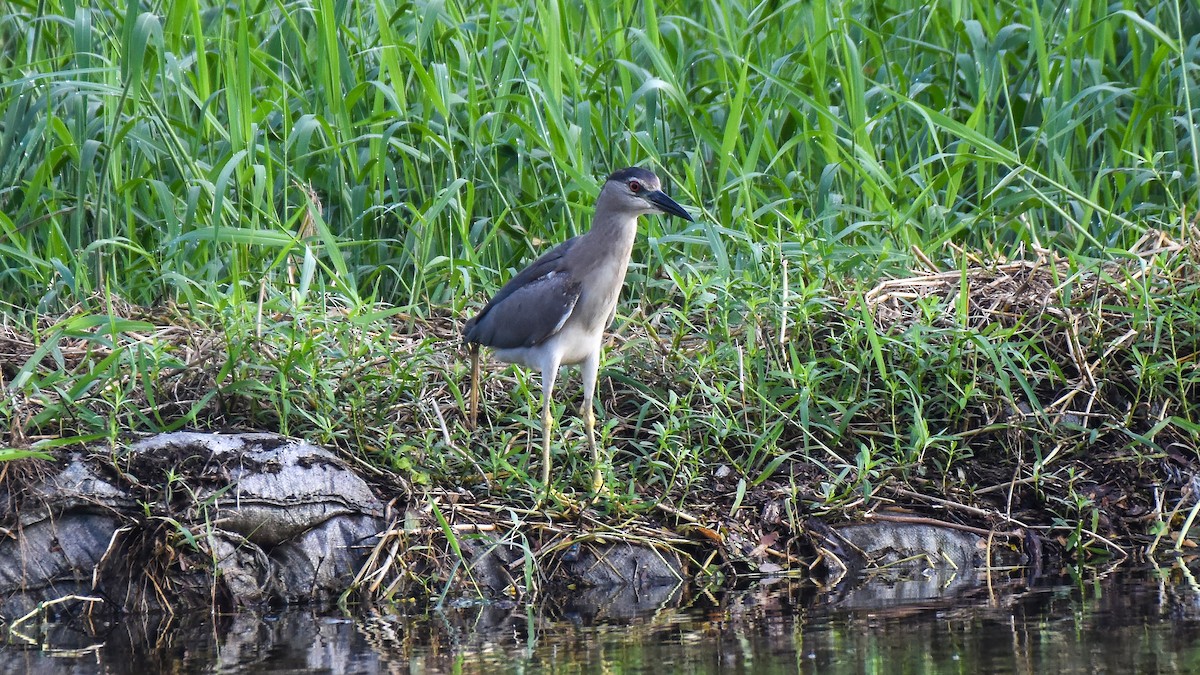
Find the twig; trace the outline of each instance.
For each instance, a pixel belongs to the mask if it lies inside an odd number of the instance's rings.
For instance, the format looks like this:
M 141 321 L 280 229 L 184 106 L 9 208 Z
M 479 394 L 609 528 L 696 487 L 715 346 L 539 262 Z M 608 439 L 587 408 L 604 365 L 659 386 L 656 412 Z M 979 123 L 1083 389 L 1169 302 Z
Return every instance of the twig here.
M 115 530 L 112 534 L 108 545 L 98 561 L 93 567 L 92 582 L 92 589 L 98 588 L 100 581 L 100 570 L 109 556 L 115 549 L 117 545 L 118 539 L 121 535 L 132 530 L 132 526 L 125 526 Z
M 986 537 L 993 534 L 992 530 L 984 529 L 923 516 L 914 516 L 872 513 L 867 513 L 864 518 L 883 521 L 910 524 L 921 524 L 958 530 Z M 997 536 L 1012 537 L 1019 537 L 1021 533 L 1013 532 L 995 532 Z
M 468 453 L 459 447 L 452 441 L 447 424 L 441 411 L 440 406 L 435 397 L 432 401 L 434 412 L 439 423 L 443 436 L 445 444 L 469 462 L 481 476 L 485 488 L 490 489 L 490 482 L 487 475 L 475 459 Z
M 945 507 L 959 510 L 985 518 L 999 517 L 1005 522 L 1011 523 L 1023 528 L 1028 526 L 1021 522 L 997 511 L 991 511 L 927 495 L 923 495 L 903 488 L 895 487 L 891 489 L 895 494 L 915 499 L 922 499 Z
M 913 244 L 910 248 L 913 255 L 932 272 L 936 273 L 940 272 L 938 266 L 930 259 L 928 255 L 915 244 Z
M 15 620 L 9 627 L 9 633 L 11 634 L 15 632 L 19 626 L 42 613 L 47 609 L 52 606 L 73 600 L 92 603 L 104 602 L 102 598 L 76 595 L 73 594 L 38 603 L 37 606 L 21 617 Z
M 796 566 L 807 566 L 804 562 L 788 553 L 784 551 L 779 551 L 768 547 L 763 550 L 767 555 L 773 557 L 787 561 L 790 564 Z
M 1038 478 L 1036 477 L 1028 477 L 1030 478 L 1017 479 L 1007 482 L 984 487 L 974 490 L 974 494 L 984 494 L 999 490 L 1006 489 L 1011 486 L 1033 483 L 1040 479 L 1044 479 L 1045 477 Z
M 655 506 L 660 510 L 693 524 L 698 524 L 701 522 L 699 519 L 673 507 L 663 502 L 658 502 Z
M 392 529 L 382 532 L 377 536 L 384 537 L 415 536 L 424 536 L 440 534 L 444 532 L 444 528 L 438 527 L 407 529 Z M 497 527 L 495 523 L 457 523 L 449 525 L 452 532 L 465 534 L 496 531 Z

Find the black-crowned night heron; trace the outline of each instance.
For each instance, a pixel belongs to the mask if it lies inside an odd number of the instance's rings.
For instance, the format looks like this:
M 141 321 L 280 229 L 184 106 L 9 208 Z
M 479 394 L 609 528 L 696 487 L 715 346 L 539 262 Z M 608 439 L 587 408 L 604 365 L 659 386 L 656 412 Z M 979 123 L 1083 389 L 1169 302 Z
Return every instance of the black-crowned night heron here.
M 634 167 L 616 171 L 607 178 L 597 200 L 592 226 L 587 233 L 572 238 L 549 251 L 510 280 L 464 328 L 464 340 L 469 346 L 472 360 L 471 425 L 475 425 L 478 404 L 479 346 L 491 347 L 499 360 L 540 370 L 542 386 L 542 483 L 548 490 L 550 473 L 551 397 L 558 371 L 561 365 L 578 365 L 582 374 L 583 401 L 580 414 L 585 423 L 587 440 L 594 464 L 593 489 L 598 491 L 603 486 L 600 459 L 594 436 L 593 400 L 604 331 L 613 320 L 636 233 L 638 215 L 664 213 L 694 220 L 682 207 L 663 192 L 658 177 L 646 169 Z

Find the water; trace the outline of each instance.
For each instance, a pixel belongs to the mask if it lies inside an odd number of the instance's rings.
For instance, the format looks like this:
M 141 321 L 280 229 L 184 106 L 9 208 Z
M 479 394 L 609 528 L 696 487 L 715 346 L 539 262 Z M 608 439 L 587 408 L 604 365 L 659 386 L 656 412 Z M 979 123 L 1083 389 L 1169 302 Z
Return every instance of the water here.
M 114 625 L 89 624 L 82 616 L 24 628 L 29 644 L 18 637 L 0 652 L 0 673 L 134 673 L 157 672 L 232 673 L 610 673 L 1072 673 L 1200 672 L 1200 583 L 1181 565 L 1169 570 L 1062 579 L 1052 583 L 992 579 L 992 584 L 960 584 L 956 578 L 930 578 L 914 582 L 876 581 L 826 594 L 800 582 L 779 582 L 721 595 L 677 589 L 610 595 L 584 592 L 540 607 L 471 605 L 436 611 L 365 611 L 352 616 L 298 610 L 211 618 L 201 612 L 172 617 L 128 617 Z

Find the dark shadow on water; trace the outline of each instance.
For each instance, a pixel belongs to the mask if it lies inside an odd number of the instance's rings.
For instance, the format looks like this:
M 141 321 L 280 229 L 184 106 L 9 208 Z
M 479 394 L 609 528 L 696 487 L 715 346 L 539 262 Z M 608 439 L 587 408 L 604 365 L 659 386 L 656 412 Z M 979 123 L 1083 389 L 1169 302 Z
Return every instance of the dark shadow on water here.
M 202 612 L 166 617 L 127 617 L 114 624 L 91 623 L 86 616 L 61 616 L 49 624 L 30 624 L 0 652 L 0 672 L 73 673 L 187 672 L 191 673 L 600 672 L 644 673 L 945 672 L 953 673 L 1200 672 L 1200 585 L 1183 564 L 1168 570 L 1112 573 L 1106 577 L 1064 577 L 1054 582 L 1028 585 L 1015 573 L 1006 579 L 948 575 L 906 580 L 875 578 L 823 594 L 810 584 L 781 580 L 719 595 L 676 588 L 564 592 L 542 607 L 464 602 L 441 610 L 369 609 L 353 616 L 296 609 L 273 613 L 212 617 Z

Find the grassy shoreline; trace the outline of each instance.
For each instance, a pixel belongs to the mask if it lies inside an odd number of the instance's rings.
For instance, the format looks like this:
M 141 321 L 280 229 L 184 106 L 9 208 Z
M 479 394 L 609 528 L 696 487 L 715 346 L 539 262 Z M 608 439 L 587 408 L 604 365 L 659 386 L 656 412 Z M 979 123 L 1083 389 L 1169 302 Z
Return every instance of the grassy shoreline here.
M 672 329 L 678 310 L 666 307 L 620 321 L 600 371 L 605 407 L 598 429 L 611 461 L 605 472 L 612 495 L 595 507 L 602 518 L 666 520 L 677 511 L 709 524 L 727 522 L 739 511 L 758 529 L 764 503 L 781 503 L 790 546 L 804 547 L 805 520 L 852 521 L 901 506 L 973 527 L 1035 530 L 1069 559 L 1098 561 L 1139 549 L 1160 553 L 1184 544 L 1190 529 L 1189 475 L 1197 468 L 1195 426 L 1185 415 L 1195 390 L 1187 358 L 1147 359 L 1152 350 L 1196 353 L 1199 238 L 1183 244 L 1161 236 L 1149 239 L 1137 261 L 1079 269 L 1054 256 L 917 274 L 839 295 L 819 288 L 806 302 L 815 325 L 802 339 L 783 335 L 778 317 L 799 315 L 769 301 L 742 321 L 711 324 L 699 309 Z M 5 364 L 26 366 L 30 382 L 60 381 L 58 392 L 10 399 L 23 414 L 9 444 L 43 449 L 84 440 L 119 444 L 132 431 L 165 419 L 164 428 L 274 429 L 330 446 L 400 476 L 400 491 L 418 504 L 454 491 L 474 503 L 524 510 L 540 496 L 537 376 L 497 364 L 486 370 L 482 427 L 468 432 L 464 399 L 469 376 L 458 335 L 461 317 L 393 314 L 382 308 L 360 314 L 329 302 L 324 313 L 215 313 L 120 306 L 102 317 L 79 311 L 26 333 L 11 324 L 0 338 L 16 351 Z M 566 395 L 556 399 L 555 489 L 577 502 L 550 502 L 549 512 L 575 513 L 591 481 L 577 408 L 577 376 L 571 373 Z M 20 438 L 25 430 L 52 426 L 44 438 Z M 1136 292 L 1145 302 L 1120 304 Z M 69 384 L 84 395 L 62 396 Z M 1160 316 L 1173 317 L 1168 336 Z
M 1200 13 L 1177 1 L 1145 4 L 791 3 L 508 3 L 106 4 L 86 9 L 54 0 L 0 11 L 0 271 L 4 446 L 21 450 L 183 427 L 271 429 L 340 448 L 399 473 L 414 486 L 461 486 L 522 504 L 530 493 L 537 420 L 533 380 L 492 368 L 487 381 L 485 430 L 473 438 L 460 425 L 466 381 L 455 335 L 463 317 L 540 250 L 586 228 L 598 175 L 635 162 L 657 168 L 678 200 L 704 209 L 693 227 L 649 218 L 637 243 L 613 341 L 602 365 L 600 433 L 612 459 L 613 510 L 659 500 L 682 508 L 767 487 L 786 492 L 802 515 L 849 517 L 901 499 L 897 488 L 1049 527 L 1078 559 L 1113 550 L 1100 539 L 1171 541 L 1186 533 L 1200 422 L 1195 361 L 1200 335 L 1195 213 L 1200 190 L 1195 41 Z M 564 492 L 586 483 L 572 399 L 557 399 L 556 465 Z M 914 281 L 913 268 L 943 275 Z

